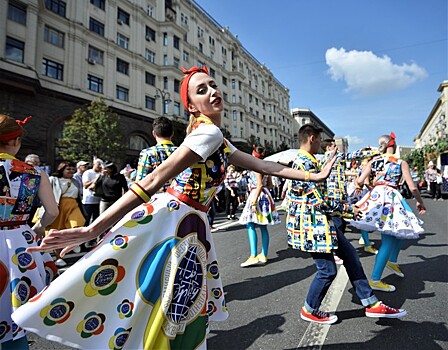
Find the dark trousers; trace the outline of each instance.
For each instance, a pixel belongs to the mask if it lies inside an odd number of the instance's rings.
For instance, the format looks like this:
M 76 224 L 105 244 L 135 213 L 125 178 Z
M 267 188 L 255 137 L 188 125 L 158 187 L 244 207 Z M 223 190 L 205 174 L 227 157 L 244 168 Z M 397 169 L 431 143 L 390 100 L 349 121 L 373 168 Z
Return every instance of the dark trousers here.
M 361 301 L 362 305 L 367 306 L 373 304 L 378 300 L 374 294 L 369 284 L 363 269 L 357 252 L 345 236 L 343 230 L 346 226 L 345 222 L 342 218 L 332 217 L 334 223 L 337 231 L 338 247 L 335 251 L 336 255 L 342 259 L 350 281 Z M 312 312 L 318 310 L 326 294 L 337 274 L 337 269 L 333 254 L 329 253 L 311 253 L 317 268 L 317 272 L 314 279 L 311 284 L 306 300 L 305 305 L 307 311 Z
M 441 186 L 438 185 L 437 182 L 430 182 L 430 190 L 431 196 L 434 200 L 435 198 L 437 199 L 441 198 Z
M 229 215 L 235 216 L 238 205 L 238 199 L 237 190 L 236 188 L 232 191 L 228 189 L 226 187 L 225 191 L 226 205 L 226 214 Z M 234 196 L 232 196 L 232 192 L 234 193 Z M 232 209 L 229 208 L 232 206 Z
M 83 204 L 83 207 L 85 211 L 86 217 L 85 227 L 86 226 L 87 226 L 92 222 L 99 216 L 100 210 L 100 204 L 98 203 L 96 204 Z

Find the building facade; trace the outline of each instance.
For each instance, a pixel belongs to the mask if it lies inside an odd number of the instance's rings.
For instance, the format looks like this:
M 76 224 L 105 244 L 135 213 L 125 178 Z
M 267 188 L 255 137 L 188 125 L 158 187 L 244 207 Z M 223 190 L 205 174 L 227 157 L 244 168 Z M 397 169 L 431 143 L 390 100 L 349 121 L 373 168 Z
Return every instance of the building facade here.
M 80 0 L 74 1 L 52 0 L 0 0 L 0 111 L 22 119 L 27 115 L 33 115 L 32 130 L 25 137 L 21 153 L 38 153 L 43 161 L 53 166 L 58 158 L 57 141 L 61 134 L 63 124 L 77 108 L 88 105 L 94 98 L 102 98 L 120 117 L 128 148 L 123 163 L 134 163 L 140 149 L 156 142 L 151 135 L 152 121 L 162 114 L 182 123 L 187 123 L 188 114 L 183 108 L 179 94 L 182 75 L 180 67 L 206 66 L 222 91 L 225 104 L 221 127 L 227 130 L 233 142 L 246 142 L 252 135 L 261 145 L 271 141 L 274 149 L 283 143 L 293 146 L 293 120 L 289 112 L 289 90 L 278 81 L 268 68 L 251 55 L 231 32 L 217 23 L 206 11 L 192 0 Z
M 441 141 L 448 138 L 448 80 L 444 80 L 439 86 L 437 91 L 441 94 L 440 95 L 425 122 L 422 127 L 418 136 L 413 140 L 417 149 L 428 145 L 436 144 Z M 443 168 L 448 165 L 448 152 L 442 152 L 435 161 L 439 169 Z
M 319 118 L 309 109 L 305 108 L 295 108 L 291 110 L 291 114 L 293 118 L 294 142 L 294 148 L 300 148 L 298 140 L 298 134 L 300 127 L 306 124 L 310 123 L 318 127 L 324 129 L 321 136 L 322 140 L 329 139 L 334 139 L 334 132 Z

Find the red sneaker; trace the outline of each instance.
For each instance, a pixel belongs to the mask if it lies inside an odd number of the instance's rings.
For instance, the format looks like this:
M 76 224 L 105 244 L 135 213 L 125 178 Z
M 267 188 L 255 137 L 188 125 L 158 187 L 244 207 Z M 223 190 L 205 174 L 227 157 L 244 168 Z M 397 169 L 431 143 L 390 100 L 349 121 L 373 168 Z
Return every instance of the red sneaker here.
M 338 319 L 336 315 L 321 311 L 315 311 L 312 313 L 307 312 L 303 307 L 300 315 L 302 319 L 306 321 L 324 324 L 331 324 L 335 323 Z
M 380 301 L 377 306 L 367 307 L 365 311 L 365 313 L 367 317 L 388 318 L 399 318 L 404 316 L 407 314 L 406 310 L 402 309 L 398 309 L 390 307 L 384 304 Z

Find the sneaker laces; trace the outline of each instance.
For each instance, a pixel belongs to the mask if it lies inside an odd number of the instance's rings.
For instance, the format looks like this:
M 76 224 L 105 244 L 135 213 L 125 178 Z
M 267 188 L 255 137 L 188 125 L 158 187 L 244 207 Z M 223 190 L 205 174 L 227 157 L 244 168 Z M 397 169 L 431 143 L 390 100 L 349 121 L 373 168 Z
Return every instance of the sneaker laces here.
M 381 302 L 381 304 L 379 304 L 389 310 L 396 312 L 400 311 L 399 310 L 395 308 L 389 306 Z
M 322 311 L 318 310 L 316 311 L 314 311 L 313 314 L 314 315 L 320 318 L 327 318 L 329 317 L 329 313 L 327 312 Z

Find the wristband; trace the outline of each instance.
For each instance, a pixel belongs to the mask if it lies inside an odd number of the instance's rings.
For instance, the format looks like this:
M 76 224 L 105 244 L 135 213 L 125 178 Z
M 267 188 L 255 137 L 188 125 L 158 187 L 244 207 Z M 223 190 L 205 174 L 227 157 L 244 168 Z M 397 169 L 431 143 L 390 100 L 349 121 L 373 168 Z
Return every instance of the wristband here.
M 305 171 L 305 181 L 308 181 L 310 178 L 310 172 L 309 171 Z
M 149 202 L 150 198 L 150 197 L 142 187 L 136 183 L 130 187 L 130 189 L 131 191 L 144 202 Z

